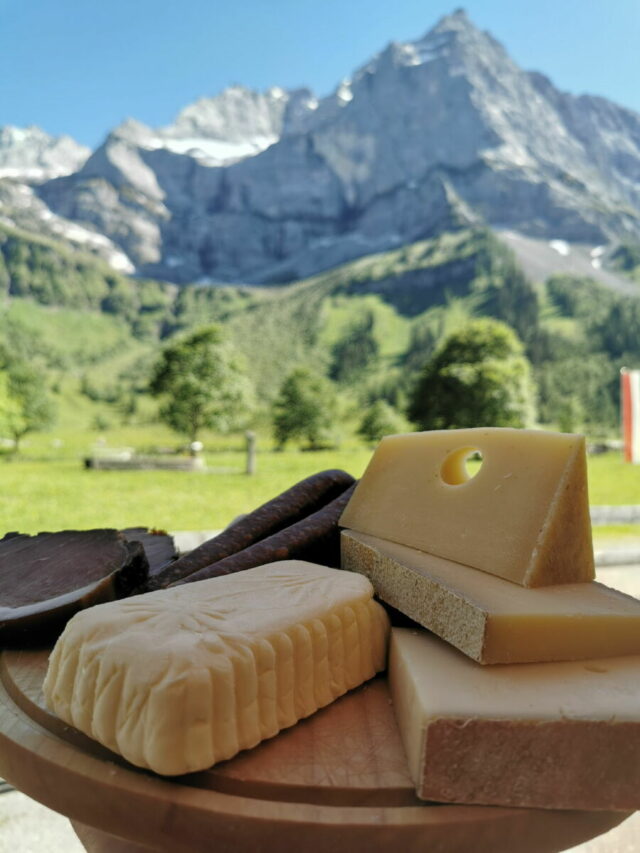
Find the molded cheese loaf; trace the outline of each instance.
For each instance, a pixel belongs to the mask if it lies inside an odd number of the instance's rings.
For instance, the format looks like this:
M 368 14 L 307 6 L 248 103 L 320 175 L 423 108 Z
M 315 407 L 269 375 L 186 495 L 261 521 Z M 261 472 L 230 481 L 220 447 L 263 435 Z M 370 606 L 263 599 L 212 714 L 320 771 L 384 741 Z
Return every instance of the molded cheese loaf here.
M 385 667 L 389 623 L 384 609 L 372 599 L 372 584 L 363 576 L 300 561 L 282 561 L 231 575 L 101 605 L 76 615 L 68 624 L 52 652 L 43 689 L 47 704 L 61 718 L 136 765 L 170 776 L 200 770 L 274 735 L 368 679 Z

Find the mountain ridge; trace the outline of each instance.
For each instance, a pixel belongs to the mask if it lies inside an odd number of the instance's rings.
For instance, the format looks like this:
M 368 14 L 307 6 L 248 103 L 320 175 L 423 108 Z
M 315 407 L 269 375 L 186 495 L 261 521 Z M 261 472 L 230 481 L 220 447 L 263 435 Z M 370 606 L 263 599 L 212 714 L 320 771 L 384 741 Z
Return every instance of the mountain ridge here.
M 623 240 L 640 242 L 640 116 L 605 99 L 561 92 L 540 72 L 520 70 L 497 39 L 475 27 L 463 10 L 456 10 L 413 42 L 392 42 L 344 79 L 331 94 L 318 100 L 307 88 L 289 92 L 273 87 L 260 94 L 238 86 L 187 106 L 165 129 L 151 129 L 132 119 L 117 127 L 75 172 L 42 182 L 32 190 L 55 217 L 97 233 L 122 254 L 120 264 L 137 274 L 180 283 L 243 282 L 261 284 L 299 279 L 367 254 L 384 251 L 450 230 L 484 224 L 535 239 L 608 246 Z M 6 204 L 5 218 L 11 219 L 11 206 Z

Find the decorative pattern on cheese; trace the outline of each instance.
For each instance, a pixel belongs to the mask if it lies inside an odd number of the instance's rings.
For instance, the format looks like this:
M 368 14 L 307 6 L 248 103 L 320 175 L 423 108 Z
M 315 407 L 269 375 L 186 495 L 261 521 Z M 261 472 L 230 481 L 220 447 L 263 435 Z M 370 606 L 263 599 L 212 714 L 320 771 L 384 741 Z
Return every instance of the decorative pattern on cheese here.
M 587 490 L 585 439 L 578 435 L 499 428 L 436 431 L 389 436 L 381 441 L 341 518 L 340 525 L 459 562 L 528 587 L 591 581 L 595 575 Z M 467 478 L 463 460 L 476 449 L 483 455 L 482 465 L 475 477 Z
M 257 744 L 316 711 L 385 668 L 389 622 L 383 607 L 373 601 L 371 584 L 365 577 L 300 561 L 282 561 L 231 575 L 101 605 L 74 616 L 53 649 L 43 689 L 46 702 L 59 717 L 137 765 L 168 776 L 201 770 Z
M 445 802 L 558 809 L 605 810 L 632 810 L 640 808 L 640 656 L 617 657 L 591 661 L 527 664 L 482 667 L 427 631 L 393 628 L 390 648 L 389 679 L 393 704 L 418 797 Z
M 361 573 L 370 578 L 378 597 L 447 641 L 478 662 L 485 664 L 537 662 L 598 658 L 640 653 L 640 601 L 596 582 L 558 585 L 528 589 L 449 560 L 362 533 L 342 531 L 342 568 Z

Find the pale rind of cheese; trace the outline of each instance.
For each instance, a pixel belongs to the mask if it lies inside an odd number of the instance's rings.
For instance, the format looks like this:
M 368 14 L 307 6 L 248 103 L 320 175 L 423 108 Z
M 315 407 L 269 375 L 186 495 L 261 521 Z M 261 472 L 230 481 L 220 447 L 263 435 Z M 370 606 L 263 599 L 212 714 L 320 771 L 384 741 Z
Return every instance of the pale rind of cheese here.
M 610 657 L 620 655 L 640 655 L 640 601 L 597 582 L 558 585 L 528 589 L 449 560 L 362 533 L 343 531 L 341 537 L 342 565 L 345 569 L 362 573 L 370 579 L 378 597 L 455 646 L 471 658 L 485 664 L 555 661 Z
M 379 444 L 340 520 L 340 525 L 462 563 L 528 587 L 592 581 L 595 573 L 588 500 L 585 443 L 581 435 L 501 428 L 433 431 L 385 437 Z M 463 460 L 475 450 L 482 454 L 482 465 L 476 475 L 467 479 Z
M 393 628 L 390 646 L 389 680 L 394 710 L 418 796 L 425 799 L 445 802 L 558 809 L 632 810 L 640 808 L 640 655 L 582 661 L 481 666 L 427 631 Z
M 372 584 L 362 576 L 301 561 L 281 561 L 242 572 L 104 604 L 79 613 L 71 619 L 52 651 L 43 689 L 46 703 L 59 717 L 136 765 L 167 775 L 175 775 L 204 769 L 280 732 L 370 678 L 385 667 L 389 622 L 383 607 L 372 600 Z

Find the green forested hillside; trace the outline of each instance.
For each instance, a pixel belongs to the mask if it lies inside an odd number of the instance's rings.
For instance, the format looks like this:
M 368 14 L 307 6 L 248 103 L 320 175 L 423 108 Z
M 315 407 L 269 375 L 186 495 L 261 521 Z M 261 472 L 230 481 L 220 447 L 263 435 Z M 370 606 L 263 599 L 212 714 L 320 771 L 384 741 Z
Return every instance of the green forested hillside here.
M 218 322 L 244 357 L 263 412 L 286 375 L 295 365 L 309 365 L 337 382 L 347 412 L 381 397 L 401 410 L 422 366 L 446 336 L 474 316 L 493 316 L 510 324 L 522 339 L 537 382 L 540 421 L 601 432 L 614 427 L 617 418 L 619 366 L 640 364 L 640 299 L 622 297 L 589 280 L 557 276 L 545 282 L 527 282 L 511 254 L 488 229 L 463 230 L 355 261 L 298 283 L 264 288 L 241 286 L 184 286 L 126 278 L 91 255 L 73 252 L 52 241 L 0 225 L 0 342 L 8 352 L 41 365 L 57 403 L 60 417 L 84 420 L 86 425 L 153 417 L 154 405 L 145 395 L 150 368 L 164 340 L 203 323 Z M 635 257 L 629 248 L 623 258 L 627 266 Z

